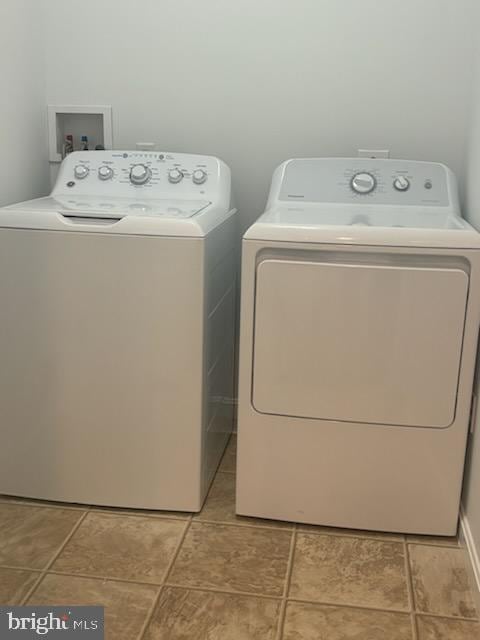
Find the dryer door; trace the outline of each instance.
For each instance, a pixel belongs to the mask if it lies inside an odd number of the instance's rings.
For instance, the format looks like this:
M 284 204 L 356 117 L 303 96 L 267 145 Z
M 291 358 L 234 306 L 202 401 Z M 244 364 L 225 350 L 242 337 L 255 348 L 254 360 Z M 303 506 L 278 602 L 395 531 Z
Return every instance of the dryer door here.
M 387 264 L 344 263 L 271 258 L 261 261 L 257 267 L 252 402 L 256 410 L 263 413 L 336 421 L 444 428 L 454 421 L 469 279 L 467 273 L 455 264 L 452 268 L 413 266 L 392 260 Z

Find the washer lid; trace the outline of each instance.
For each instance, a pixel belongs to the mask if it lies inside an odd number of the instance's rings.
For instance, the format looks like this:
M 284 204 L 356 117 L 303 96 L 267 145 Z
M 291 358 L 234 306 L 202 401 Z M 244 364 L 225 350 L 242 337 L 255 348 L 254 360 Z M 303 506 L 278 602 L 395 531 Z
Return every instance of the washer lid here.
M 37 212 L 48 211 L 55 211 L 67 216 L 84 217 L 88 218 L 92 217 L 135 216 L 142 216 L 183 219 L 191 217 L 201 212 L 211 203 L 206 200 L 170 199 L 144 199 L 114 198 L 106 199 L 90 196 L 76 197 L 58 196 L 56 197 L 48 197 L 30 201 L 9 207 L 9 209 Z
M 45 197 L 11 206 L 0 208 L 0 228 L 30 229 L 41 230 L 142 235 L 173 237 L 204 237 L 235 212 L 206 200 L 184 199 L 150 199 L 146 200 L 123 198 L 100 199 L 93 197 L 62 197 Z
M 428 207 L 365 206 L 337 204 L 306 205 L 300 206 L 282 206 L 267 210 L 245 233 L 244 239 L 339 244 L 358 244 L 404 246 L 445 247 L 480 248 L 480 234 L 462 218 L 451 213 Z

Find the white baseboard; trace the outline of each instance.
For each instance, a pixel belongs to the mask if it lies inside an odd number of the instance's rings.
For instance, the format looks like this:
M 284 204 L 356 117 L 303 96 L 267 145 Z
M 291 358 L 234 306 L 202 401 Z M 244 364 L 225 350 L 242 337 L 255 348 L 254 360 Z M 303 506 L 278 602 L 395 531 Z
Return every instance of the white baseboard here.
M 468 520 L 465 514 L 462 505 L 460 513 L 460 539 L 461 543 L 466 549 L 470 558 L 471 572 L 471 577 L 472 585 L 475 590 L 477 608 L 480 612 L 480 558 L 479 554 L 480 550 L 476 548 L 475 544 Z

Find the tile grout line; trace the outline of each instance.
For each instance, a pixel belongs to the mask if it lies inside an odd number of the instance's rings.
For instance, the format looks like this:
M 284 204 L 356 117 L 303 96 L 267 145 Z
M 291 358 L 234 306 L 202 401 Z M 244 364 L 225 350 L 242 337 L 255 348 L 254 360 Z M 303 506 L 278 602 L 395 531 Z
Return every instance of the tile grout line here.
M 396 538 L 393 533 L 389 538 L 388 532 L 385 535 L 381 534 L 368 533 L 362 534 L 350 533 L 347 528 L 346 532 L 318 531 L 298 528 L 298 531 L 303 534 L 310 535 L 319 535 L 355 538 L 374 540 L 382 542 L 395 542 L 403 544 L 403 540 L 398 533 Z M 449 544 L 434 542 L 409 542 L 407 539 L 406 544 L 409 545 L 418 545 L 449 549 L 461 548 L 453 543 Z M 300 522 L 296 525 L 303 526 Z
M 305 529 L 300 529 L 302 523 L 279 521 L 285 524 L 285 526 L 244 522 L 238 521 L 233 522 L 229 521 L 205 519 L 194 515 L 193 522 L 203 524 L 233 526 L 291 532 L 296 527 L 297 532 L 306 535 L 321 535 L 337 537 L 343 537 L 363 539 L 374 540 L 382 542 L 389 542 L 403 544 L 403 538 L 397 537 L 397 538 L 380 535 L 359 534 L 327 531 L 312 531 Z M 432 546 L 439 546 L 446 549 L 446 545 L 429 545 Z
M 45 576 L 47 575 L 48 571 L 65 548 L 68 543 L 84 521 L 91 509 L 87 509 L 80 517 L 55 553 L 53 554 L 51 558 L 43 569 L 40 575 L 22 599 L 20 604 L 25 605 L 28 600 L 33 594 L 40 584 Z
M 17 571 L 21 571 L 35 573 L 43 573 L 44 569 L 35 568 L 16 565 L 2 564 L 0 564 L 0 569 L 4 569 Z
M 404 536 L 404 560 L 408 595 L 410 607 L 410 619 L 412 635 L 413 640 L 417 640 L 418 636 L 418 630 L 417 628 L 415 611 L 416 607 L 412 575 L 410 565 L 410 559 L 408 545 L 406 536 Z
M 292 573 L 293 569 L 294 558 L 296 545 L 297 526 L 295 523 L 292 531 L 288 558 L 283 593 L 280 608 L 278 621 L 277 625 L 276 640 L 281 640 L 283 635 L 285 619 Z
M 89 512 L 122 517 L 126 516 L 131 517 L 152 518 L 174 520 L 186 522 L 191 516 L 191 514 L 185 515 L 175 515 L 175 513 L 165 513 L 161 510 L 151 510 L 151 513 L 145 513 L 140 511 L 136 512 L 133 508 L 129 510 L 122 507 L 113 507 L 93 505 L 75 506 L 65 503 L 50 504 L 21 501 L 13 499 L 9 500 L 2 500 L 0 497 L 0 507 L 4 505 L 12 505 L 24 507 L 47 509 L 64 510 L 82 512 Z M 187 512 L 178 512 L 182 514 Z
M 43 571 L 38 569 L 30 569 L 22 567 L 0 565 L 0 568 L 6 568 L 15 570 L 24 571 L 69 577 L 89 579 L 97 581 L 106 581 L 119 583 L 132 584 L 155 588 L 159 588 L 163 586 L 186 590 L 190 590 L 206 592 L 219 593 L 229 595 L 235 595 L 275 600 L 281 600 L 283 596 L 269 595 L 253 592 L 236 590 L 225 588 L 219 588 L 204 586 L 195 586 L 172 582 L 146 582 L 139 579 L 131 579 L 116 577 L 105 575 L 77 573 L 71 573 L 54 570 Z
M 410 615 L 409 610 L 391 609 L 351 603 L 343 603 L 321 600 L 310 600 L 306 598 L 289 597 L 287 601 L 303 604 L 354 609 L 359 609 L 363 610 L 397 614 Z M 427 613 L 417 610 L 416 615 L 459 621 L 472 622 L 478 622 L 478 618 L 471 618 L 459 616 L 453 616 L 446 614 Z
M 159 587 L 163 585 L 163 579 L 155 582 L 151 582 L 140 579 L 125 578 L 116 576 L 95 574 L 91 573 L 83 573 L 79 572 L 73 573 L 65 571 L 51 569 L 45 572 L 50 575 L 54 575 L 78 578 L 93 579 L 91 580 L 109 581 L 128 584 L 133 584 L 154 587 Z
M 188 520 L 185 526 L 179 541 L 173 555 L 171 560 L 164 574 L 163 585 L 167 582 L 171 572 L 179 554 L 184 541 L 190 529 L 193 522 L 193 514 Z
M 459 616 L 451 616 L 444 614 L 439 614 L 426 612 L 416 611 L 416 617 L 428 617 L 444 619 L 457 621 L 464 622 L 474 622 L 480 624 L 479 618 L 467 618 Z
M 437 618 L 453 620 L 457 621 L 474 622 L 480 622 L 479 617 L 470 617 L 458 616 L 441 613 L 436 613 L 428 612 L 420 610 L 416 610 L 414 613 L 416 618 L 426 616 Z
M 326 531 L 311 531 L 303 529 L 297 529 L 297 531 L 303 535 L 312 535 L 316 536 L 320 535 L 337 537 L 348 538 L 354 538 L 366 540 L 372 540 L 382 542 L 386 542 L 403 544 L 402 540 L 398 538 L 388 537 L 387 536 L 383 537 L 380 535 L 373 535 L 365 534 L 365 535 L 349 533 L 341 533 Z
M 154 613 L 163 591 L 164 586 L 163 584 L 157 587 L 157 593 L 153 599 L 152 604 L 148 611 L 146 615 L 145 620 L 140 629 L 136 637 L 136 640 L 142 640 L 142 639 L 146 633 L 152 619 Z
M 4 498 L 0 496 L 0 506 L 7 505 L 12 505 L 24 507 L 35 507 L 45 509 L 60 509 L 72 511 L 89 511 L 91 507 L 88 505 L 79 505 L 67 503 L 49 503 L 32 501 L 28 501 L 28 499 L 24 499 L 12 497 L 13 498 Z
M 399 537 L 395 538 L 391 537 L 381 537 L 381 535 L 366 535 L 347 533 L 340 533 L 328 531 L 311 531 L 302 529 L 298 529 L 299 533 L 308 536 L 314 536 L 337 537 L 364 540 L 371 540 L 383 543 L 387 543 L 400 545 L 404 546 L 404 541 L 403 537 Z
M 278 601 L 282 600 L 282 596 L 268 595 L 260 593 L 236 590 L 225 588 L 220 588 L 204 586 L 193 586 L 167 581 L 163 586 L 176 589 L 180 589 L 186 591 L 197 591 L 209 593 L 213 593 L 246 597 L 265 599 Z
M 171 571 L 175 563 L 193 520 L 193 514 L 187 520 L 184 529 L 170 561 L 165 571 L 161 585 L 156 596 L 153 601 L 152 605 L 146 616 L 144 623 L 137 636 L 137 640 L 142 640 L 147 632 L 149 626 L 151 622 L 162 593 L 164 589 Z
M 151 514 L 128 512 L 118 512 L 104 508 L 93 507 L 89 511 L 93 514 L 97 515 L 97 514 L 114 517 L 127 517 L 140 518 L 152 520 L 171 520 L 175 521 L 186 522 L 190 519 L 190 515 L 186 517 L 170 515 L 162 515 L 160 511 L 158 514 Z
M 451 549 L 459 549 L 461 548 L 459 544 L 452 543 L 448 543 L 435 541 L 426 541 L 408 540 L 407 538 L 406 542 L 407 546 L 427 546 L 440 548 Z
M 194 516 L 193 519 L 194 523 L 216 525 L 235 526 L 247 528 L 262 529 L 277 531 L 281 531 L 292 532 L 294 528 L 295 522 L 285 526 L 256 524 L 245 522 L 232 522 L 219 520 L 215 520 L 205 519 Z
M 375 607 L 367 605 L 351 603 L 340 603 L 336 601 L 320 600 L 310 600 L 306 598 L 292 597 L 287 597 L 288 601 L 290 602 L 302 604 L 315 605 L 331 607 L 336 607 L 354 609 L 358 609 L 370 611 L 408 615 L 411 613 L 407 610 L 395 609 L 387 609 L 379 607 Z

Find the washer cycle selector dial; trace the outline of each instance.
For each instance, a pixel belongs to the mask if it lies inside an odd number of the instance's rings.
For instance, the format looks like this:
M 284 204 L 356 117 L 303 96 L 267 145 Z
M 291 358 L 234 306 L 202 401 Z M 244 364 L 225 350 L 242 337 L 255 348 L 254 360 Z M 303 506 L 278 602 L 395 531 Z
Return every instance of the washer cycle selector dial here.
M 193 182 L 198 185 L 205 183 L 207 179 L 207 175 L 205 171 L 201 169 L 198 169 L 193 172 L 192 177 Z
M 130 171 L 130 180 L 133 184 L 137 185 L 141 185 L 146 183 L 150 180 L 151 176 L 151 171 L 146 165 L 142 164 L 133 165 Z
M 375 189 L 376 185 L 376 181 L 375 177 L 371 174 L 366 172 L 359 172 L 353 176 L 351 182 L 351 186 L 354 191 L 359 194 L 367 194 L 371 192 Z
M 409 189 L 410 185 L 410 181 L 404 176 L 398 176 L 394 179 L 393 184 L 394 188 L 399 191 L 406 191 Z
M 174 184 L 178 183 L 182 180 L 184 176 L 182 172 L 178 169 L 175 168 L 170 170 L 168 174 L 168 178 L 169 182 Z
M 98 172 L 98 178 L 101 180 L 105 181 L 111 179 L 113 176 L 113 172 L 112 168 L 106 165 L 103 165 L 99 167 Z
M 89 169 L 87 166 L 83 165 L 76 165 L 74 169 L 74 174 L 76 178 L 81 180 L 87 177 L 89 173 Z

